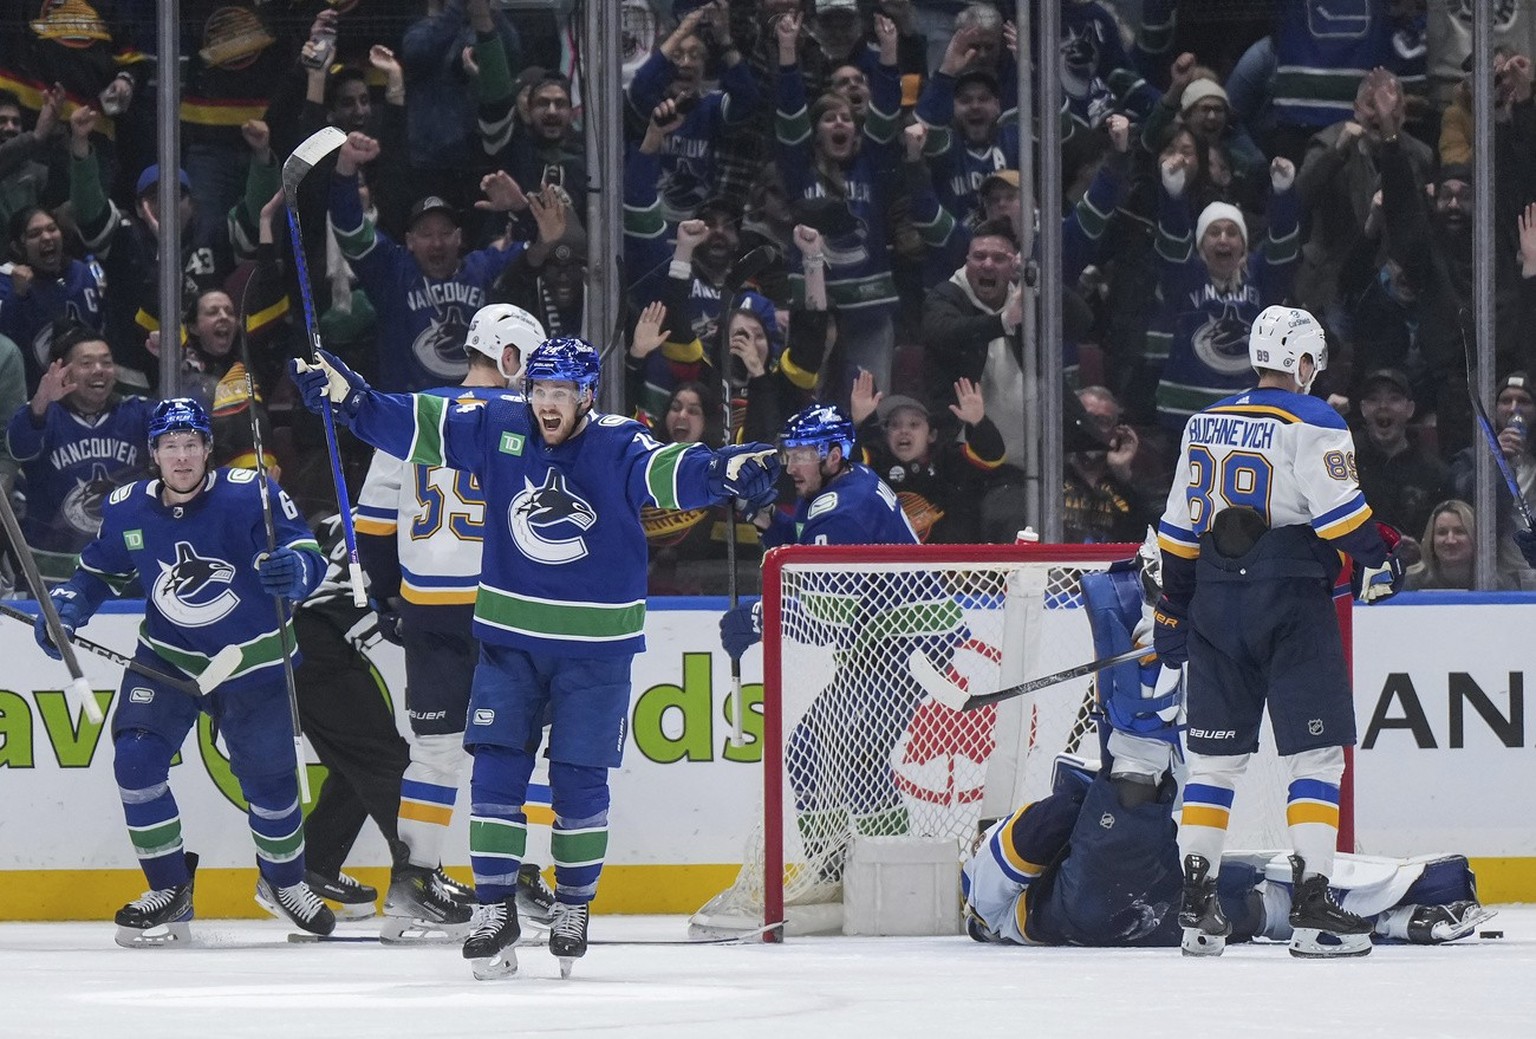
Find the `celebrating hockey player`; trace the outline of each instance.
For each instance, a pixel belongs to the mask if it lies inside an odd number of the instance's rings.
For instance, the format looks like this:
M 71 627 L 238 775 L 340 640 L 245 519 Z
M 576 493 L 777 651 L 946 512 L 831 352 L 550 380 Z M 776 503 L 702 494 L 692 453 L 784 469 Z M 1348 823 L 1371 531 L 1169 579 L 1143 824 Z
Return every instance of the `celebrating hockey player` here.
M 1293 847 L 1294 893 L 1290 916 L 1293 955 L 1313 957 L 1364 955 L 1370 952 L 1370 923 L 1336 904 L 1328 885 L 1334 861 L 1345 747 L 1356 742 L 1351 683 L 1331 595 L 1343 551 L 1355 557 L 1357 598 L 1367 603 L 1393 595 L 1403 567 L 1395 554 L 1397 532 L 1371 520 L 1371 511 L 1357 485 L 1353 440 L 1342 418 L 1321 399 L 1307 395 L 1314 379 L 1328 364 L 1323 327 L 1306 311 L 1276 306 L 1261 312 L 1249 336 L 1249 360 L 1260 376 L 1257 388 L 1224 399 L 1191 417 L 1184 431 L 1173 485 L 1159 529 L 1164 590 L 1155 615 L 1156 654 L 1168 665 L 1188 661 L 1189 775 L 1178 836 L 1186 884 L 1180 918 L 1187 955 L 1219 955 L 1232 926 L 1217 896 L 1217 877 L 1236 784 L 1257 746 L 1261 714 L 1267 701 L 1277 749 L 1288 770 L 1287 820 Z
M 400 785 L 399 836 L 385 908 L 384 934 L 391 941 L 434 931 L 462 937 L 470 919 L 470 907 L 458 901 L 439 873 L 442 843 L 452 815 L 465 755 L 464 732 L 479 645 L 471 628 L 482 563 L 486 500 L 472 474 L 439 465 L 408 464 L 380 449 L 374 456 L 356 508 L 359 548 L 379 614 L 381 634 L 404 647 L 411 760 Z M 527 312 L 507 304 L 492 304 L 476 312 L 466 337 L 470 371 L 459 386 L 427 391 L 465 409 L 489 400 L 522 400 L 508 389 L 520 376 L 523 360 L 546 338 L 543 327 Z
M 633 655 L 644 648 L 646 554 L 641 507 L 694 508 L 735 496 L 758 508 L 772 500 L 777 467 L 768 445 L 748 444 L 712 451 L 701 445 L 661 445 L 634 421 L 593 411 L 601 363 L 594 346 L 576 337 L 557 337 L 540 344 L 526 360 L 527 401 L 495 400 L 464 407 L 436 395 L 389 395 L 370 390 L 362 378 L 324 351 L 313 365 L 295 361 L 294 376 L 311 411 L 333 406 L 361 439 L 414 464 L 445 465 L 474 475 L 485 498 L 484 561 L 475 607 L 474 633 L 482 644 L 471 691 L 465 743 L 474 756 L 471 783 L 471 862 L 482 912 L 462 951 L 480 979 L 503 976 L 517 970 L 512 945 L 520 934 L 515 893 L 526 842 L 524 803 L 546 711 L 550 714 L 549 768 L 554 820 L 551 842 L 558 897 L 549 945 L 565 973 L 586 950 L 589 903 L 595 895 L 608 841 L 608 770 L 621 763 Z
M 940 588 L 925 596 L 910 588 L 925 608 L 876 614 L 864 604 L 892 600 L 867 584 L 864 574 L 828 576 L 825 587 L 804 587 L 793 606 L 805 640 L 835 647 L 841 660 L 831 683 L 791 731 L 784 751 L 806 856 L 818 865 L 819 881 L 835 885 L 841 878 L 844 855 L 854 833 L 877 836 L 907 833 L 907 813 L 889 764 L 890 754 L 925 694 L 904 670 L 902 690 L 890 690 L 891 674 L 872 682 L 873 669 L 860 662 L 861 653 L 903 661 L 917 648 L 936 660 L 943 657 L 961 624 L 961 610 Z M 755 517 L 765 549 L 785 544 L 918 544 L 918 539 L 894 492 L 872 470 L 851 460 L 855 439 L 853 423 L 831 404 L 812 404 L 790 419 L 779 439 L 781 459 L 800 496 L 792 517 L 777 513 Z M 720 622 L 722 645 L 736 659 L 761 638 L 761 603 L 752 601 L 726 612 Z M 843 762 L 825 751 L 837 745 L 867 748 L 853 760 Z M 868 706 L 882 698 L 893 698 L 898 706 L 877 712 Z
M 272 598 L 302 599 L 318 584 L 326 567 L 317 544 L 288 495 L 273 484 L 270 504 L 279 547 L 269 553 L 260 490 L 254 471 L 209 468 L 212 440 L 209 415 L 194 399 L 176 398 L 160 402 L 151 413 L 148 444 L 160 478 L 131 483 L 113 492 L 103 506 L 100 536 L 83 549 L 78 570 L 51 595 L 67 633 L 86 623 L 108 597 L 120 593 L 138 576 L 146 588 L 145 617 L 135 658 L 163 672 L 198 675 L 225 645 L 241 646 L 240 666 L 202 701 L 131 671 L 124 675 L 112 724 L 114 771 L 130 836 L 151 890 L 117 912 L 118 943 L 128 947 L 186 940 L 192 916 L 195 855 L 184 851 L 180 813 L 168 781 L 169 766 L 201 710 L 215 719 L 230 754 L 230 764 L 245 799 L 260 872 L 255 899 L 269 911 L 315 934 L 329 934 L 335 917 L 305 882 L 304 843 L 290 713 L 282 667 L 284 640 L 276 627 Z M 35 638 L 51 657 L 59 655 L 39 617 Z
M 1105 760 L 1097 771 L 1059 759 L 1052 793 L 1013 812 L 986 830 L 962 872 L 967 930 L 978 942 L 1123 947 L 1174 946 L 1182 941 L 1179 913 L 1182 879 L 1173 811 L 1177 790 L 1173 769 L 1179 753 L 1180 670 L 1149 658 L 1104 670 L 1097 680 Z M 1494 913 L 1478 903 L 1466 858 L 1454 855 L 1404 861 L 1340 854 L 1337 884 L 1346 907 L 1367 919 L 1366 932 L 1378 938 L 1433 945 L 1465 937 Z M 1292 940 L 1297 889 L 1284 853 L 1233 856 L 1224 862 L 1216 897 L 1236 939 Z M 1083 595 L 1098 655 L 1109 656 L 1143 643 L 1152 621 L 1148 588 L 1156 597 L 1155 556 L 1145 551 L 1142 574 L 1132 564 L 1082 577 Z

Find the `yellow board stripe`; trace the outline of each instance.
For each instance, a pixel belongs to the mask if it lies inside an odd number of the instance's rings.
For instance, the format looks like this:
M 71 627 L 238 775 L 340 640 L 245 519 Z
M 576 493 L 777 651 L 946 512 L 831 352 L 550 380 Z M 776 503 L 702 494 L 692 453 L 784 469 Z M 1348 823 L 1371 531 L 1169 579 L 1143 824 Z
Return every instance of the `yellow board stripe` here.
M 448 826 L 452 817 L 452 808 L 447 806 L 434 805 L 402 799 L 400 803 L 399 817 L 406 820 Z
M 1183 806 L 1181 826 L 1203 826 L 1225 830 L 1228 825 L 1230 813 L 1227 809 L 1217 806 L 1201 805 L 1194 805 L 1187 803 Z
M 1337 829 L 1339 822 L 1339 809 L 1337 805 L 1331 805 L 1324 802 L 1300 801 L 1287 804 L 1287 825 L 1313 824 L 1320 823 Z

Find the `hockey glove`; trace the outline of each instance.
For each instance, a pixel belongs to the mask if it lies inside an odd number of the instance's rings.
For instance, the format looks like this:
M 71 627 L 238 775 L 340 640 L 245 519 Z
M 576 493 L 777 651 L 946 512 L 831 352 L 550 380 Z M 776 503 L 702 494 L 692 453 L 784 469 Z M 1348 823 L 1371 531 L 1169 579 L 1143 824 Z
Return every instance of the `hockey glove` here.
M 257 570 L 264 590 L 275 597 L 299 600 L 308 594 L 309 571 L 299 551 L 285 547 L 279 547 L 269 554 L 264 554 L 258 559 Z
M 742 603 L 728 610 L 721 616 L 720 627 L 722 645 L 733 660 L 739 661 L 742 655 L 761 639 L 761 601 L 750 603 Z
M 770 491 L 775 490 L 779 469 L 776 450 L 767 444 L 735 445 L 720 449 L 710 461 L 706 475 L 706 489 L 715 498 L 740 498 L 751 502 L 761 500 Z
M 82 621 L 74 592 L 66 590 L 59 590 L 50 595 L 58 614 L 66 638 L 72 638 L 76 629 Z M 55 660 L 62 660 L 62 653 L 54 644 L 47 626 L 45 615 L 40 611 L 34 622 L 35 639 L 46 655 Z
M 1398 550 L 1401 534 L 1390 525 L 1377 522 L 1377 529 L 1387 549 L 1387 557 L 1380 565 L 1372 567 L 1356 566 L 1352 579 L 1353 591 L 1359 602 L 1368 604 L 1381 601 L 1398 592 L 1404 569 Z
M 1153 645 L 1158 657 L 1165 666 L 1178 667 L 1188 660 L 1187 644 L 1188 626 L 1187 614 L 1184 608 L 1177 606 L 1165 596 L 1159 600 L 1154 612 Z
M 380 636 L 387 641 L 398 646 L 403 646 L 403 619 L 394 607 L 395 599 L 384 601 L 369 599 L 369 606 L 377 614 L 377 629 Z
M 1536 530 L 1517 526 L 1513 534 L 1514 540 L 1529 566 L 1536 569 Z
M 290 372 L 301 393 L 305 407 L 317 414 L 321 414 L 327 402 L 334 406 L 338 415 L 346 420 L 355 416 L 370 388 L 364 379 L 334 355 L 321 349 L 312 364 L 302 359 L 293 359 L 290 363 Z

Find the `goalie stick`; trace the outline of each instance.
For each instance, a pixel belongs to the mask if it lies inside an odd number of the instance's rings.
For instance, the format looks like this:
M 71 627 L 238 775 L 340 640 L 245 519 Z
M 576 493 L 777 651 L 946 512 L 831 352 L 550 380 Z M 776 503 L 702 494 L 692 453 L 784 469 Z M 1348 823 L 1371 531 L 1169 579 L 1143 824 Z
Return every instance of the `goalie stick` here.
M 970 711 L 1032 692 L 1117 665 L 1154 655 L 1150 646 L 1131 649 L 1112 656 L 1091 661 L 992 692 L 972 695 L 941 672 L 920 649 L 909 656 L 909 666 L 914 679 L 934 700 L 956 711 Z
M 299 216 L 298 187 L 314 166 L 339 148 L 346 139 L 346 134 L 334 126 L 326 126 L 303 141 L 283 163 L 282 177 L 288 225 L 309 345 L 309 361 L 314 362 L 321 346 Z M 341 463 L 334 418 L 330 408 L 323 408 L 322 417 L 343 534 L 348 554 L 348 572 L 354 606 L 365 608 L 367 601 L 348 492 Z
M 69 640 L 75 645 L 135 673 L 154 680 L 196 699 L 210 692 L 229 677 L 240 664 L 243 654 L 238 646 L 227 646 L 212 657 L 207 667 L 193 679 L 175 676 L 143 663 L 133 657 L 92 641 L 76 634 Z M 0 615 L 30 624 L 35 622 L 34 616 L 0 601 Z
M 718 332 L 719 339 L 718 352 L 722 394 L 724 441 L 727 448 L 734 443 L 733 414 L 729 376 L 730 349 L 729 338 L 730 315 L 734 310 L 736 298 L 746 283 L 759 275 L 774 259 L 774 250 L 766 245 L 760 245 L 739 257 L 727 274 L 720 296 L 731 309 L 721 313 Z M 731 746 L 739 747 L 745 744 L 744 718 L 746 710 L 742 692 L 741 665 L 738 657 L 731 660 L 729 701 L 732 705 Z M 726 540 L 726 553 L 729 608 L 734 609 L 738 606 L 739 594 L 736 565 L 737 555 L 736 517 L 734 503 L 727 505 Z
M 0 487 L 0 520 L 28 585 L 37 599 L 51 640 L 59 651 L 72 680 L 64 689 L 67 701 L 81 709 L 89 721 L 97 725 L 104 721 L 104 714 L 84 676 L 56 608 L 44 585 L 34 557 L 24 538 L 8 494 Z

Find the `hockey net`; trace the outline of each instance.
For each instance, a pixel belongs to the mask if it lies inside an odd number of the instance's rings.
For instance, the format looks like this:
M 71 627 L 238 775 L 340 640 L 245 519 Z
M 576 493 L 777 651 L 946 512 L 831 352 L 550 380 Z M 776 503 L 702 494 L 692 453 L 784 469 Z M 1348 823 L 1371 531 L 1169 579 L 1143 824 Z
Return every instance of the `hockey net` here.
M 774 550 L 763 561 L 764 805 L 735 884 L 693 915 L 694 933 L 710 935 L 783 930 L 787 935 L 841 930 L 841 868 L 855 836 L 902 836 L 953 839 L 958 863 L 969 850 L 979 824 L 1050 792 L 1054 761 L 1062 753 L 1099 757 L 1092 677 L 1078 678 L 971 712 L 956 712 L 925 695 L 906 662 L 918 650 L 970 693 L 987 692 L 1078 665 L 1096 656 L 1080 592 L 1081 576 L 1134 556 L 1138 545 L 1020 545 L 1005 546 L 799 546 Z M 1288 847 L 1284 803 L 1287 778 L 1266 734 L 1236 798 L 1228 848 Z M 1346 774 L 1340 846 L 1351 847 L 1349 778 Z M 1348 598 L 1340 610 L 1348 653 Z

